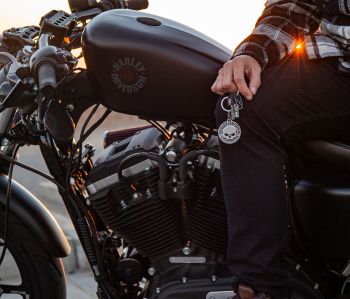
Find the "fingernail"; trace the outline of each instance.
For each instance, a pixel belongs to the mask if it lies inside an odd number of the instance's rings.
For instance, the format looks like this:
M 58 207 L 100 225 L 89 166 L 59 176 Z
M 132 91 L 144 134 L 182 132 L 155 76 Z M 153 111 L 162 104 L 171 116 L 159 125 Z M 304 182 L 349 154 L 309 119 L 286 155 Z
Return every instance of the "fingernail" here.
M 249 95 L 245 98 L 248 100 L 252 100 L 254 98 L 250 95 Z
M 254 96 L 256 94 L 257 90 L 257 88 L 256 87 L 252 87 L 251 90 Z

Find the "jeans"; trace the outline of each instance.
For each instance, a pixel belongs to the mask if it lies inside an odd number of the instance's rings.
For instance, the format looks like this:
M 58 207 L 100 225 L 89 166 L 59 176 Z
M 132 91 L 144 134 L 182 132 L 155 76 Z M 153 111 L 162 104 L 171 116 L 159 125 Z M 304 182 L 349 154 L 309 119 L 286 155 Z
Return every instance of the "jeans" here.
M 244 284 L 280 299 L 288 286 L 288 274 L 283 260 L 288 238 L 288 211 L 284 164 L 285 154 L 283 148 L 285 144 L 310 140 L 349 135 L 350 129 L 350 78 L 338 72 L 337 67 L 338 58 L 309 61 L 301 55 L 294 54 L 281 62 L 263 71 L 261 87 L 252 101 L 244 101 L 244 107 L 237 120 L 242 130 L 241 139 L 236 143 L 231 145 L 220 143 L 222 182 L 228 220 L 228 237 L 227 262 L 232 273 L 237 279 L 236 284 Z M 215 113 L 218 126 L 227 119 L 227 112 L 223 111 L 218 101 Z

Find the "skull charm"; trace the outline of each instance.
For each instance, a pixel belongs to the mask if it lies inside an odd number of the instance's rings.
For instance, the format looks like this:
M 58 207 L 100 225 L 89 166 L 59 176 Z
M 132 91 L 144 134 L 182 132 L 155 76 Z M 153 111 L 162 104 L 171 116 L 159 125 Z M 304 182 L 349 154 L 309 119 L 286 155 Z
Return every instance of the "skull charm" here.
M 218 135 L 221 141 L 226 144 L 232 144 L 236 143 L 239 139 L 241 135 L 241 129 L 238 123 L 235 122 L 231 120 L 232 121 L 227 121 L 221 124 L 218 130 Z

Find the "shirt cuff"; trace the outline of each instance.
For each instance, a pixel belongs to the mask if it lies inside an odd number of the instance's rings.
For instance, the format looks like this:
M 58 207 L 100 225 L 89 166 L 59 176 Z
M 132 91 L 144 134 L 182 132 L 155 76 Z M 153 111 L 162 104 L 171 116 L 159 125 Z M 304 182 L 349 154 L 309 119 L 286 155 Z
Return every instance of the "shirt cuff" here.
M 264 48 L 258 44 L 251 42 L 244 42 L 237 47 L 233 54 L 231 58 L 231 60 L 236 57 L 242 55 L 247 55 L 252 57 L 257 60 L 257 61 L 263 69 L 268 65 L 269 61 L 268 57 Z

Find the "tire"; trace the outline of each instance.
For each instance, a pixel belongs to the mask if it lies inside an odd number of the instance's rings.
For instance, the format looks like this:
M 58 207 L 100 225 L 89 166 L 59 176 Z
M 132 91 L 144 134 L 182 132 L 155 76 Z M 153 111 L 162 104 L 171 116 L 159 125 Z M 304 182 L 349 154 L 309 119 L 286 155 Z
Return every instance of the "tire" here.
M 0 279 L 0 288 L 4 289 L 4 294 L 8 293 L 11 289 L 17 293 L 18 291 L 22 295 L 17 298 L 40 299 L 66 299 L 66 283 L 63 265 L 61 259 L 49 256 L 40 245 L 37 239 L 30 230 L 31 229 L 27 227 L 16 217 L 10 212 L 9 219 L 7 245 L 8 249 L 6 253 L 5 261 L 7 259 L 8 263 L 15 262 L 19 271 L 21 282 L 21 286 L 7 286 L 6 289 Z M 1 206 L 0 215 L 0 234 L 3 240 L 4 224 L 5 215 L 3 206 Z M 0 268 L 0 273 L 2 273 L 1 268 L 6 266 L 4 263 Z M 0 255 L 4 247 L 0 246 Z M 10 270 L 14 267 L 6 265 Z M 13 298 L 12 295 L 8 298 Z

